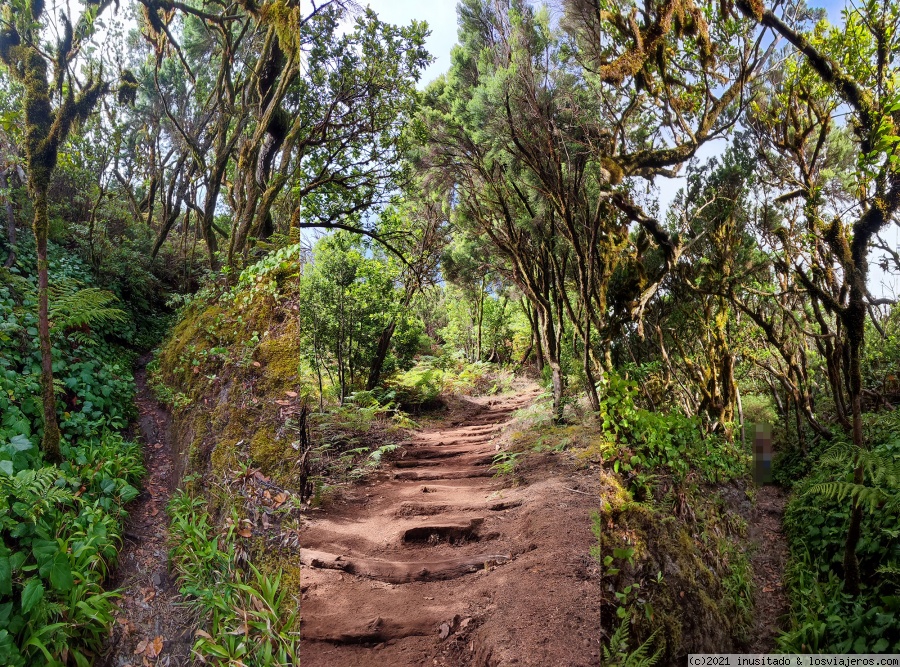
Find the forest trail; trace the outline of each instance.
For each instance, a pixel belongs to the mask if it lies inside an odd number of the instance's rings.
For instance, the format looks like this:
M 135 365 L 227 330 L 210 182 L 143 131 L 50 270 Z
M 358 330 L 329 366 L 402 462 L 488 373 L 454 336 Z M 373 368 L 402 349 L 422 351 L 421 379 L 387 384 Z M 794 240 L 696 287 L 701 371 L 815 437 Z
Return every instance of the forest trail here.
M 491 466 L 501 434 L 515 411 L 532 403 L 539 392 L 532 384 L 513 397 L 466 399 L 464 407 L 451 413 L 445 425 L 417 432 L 378 480 L 352 489 L 322 512 L 314 513 L 301 533 L 302 593 L 301 653 L 304 667 L 505 665 L 509 664 L 576 667 L 599 664 L 599 569 L 588 553 L 593 542 L 590 515 L 599 503 L 599 482 L 588 470 L 576 470 L 565 454 L 531 454 L 516 472 L 519 484 L 511 487 L 511 477 L 495 478 Z
M 781 631 L 780 622 L 790 608 L 784 585 L 784 572 L 788 556 L 787 542 L 782 530 L 782 522 L 787 496 L 782 488 L 771 485 L 765 485 L 758 488 L 752 520 L 749 526 L 749 537 L 755 548 L 751 556 L 756 594 L 755 603 L 755 627 L 748 653 L 775 653 L 775 640 Z
M 122 589 L 122 596 L 105 655 L 99 663 L 100 667 L 181 667 L 189 664 L 192 635 L 196 622 L 188 610 L 177 603 L 180 598 L 175 580 L 170 576 L 168 565 L 168 538 L 166 506 L 176 486 L 172 475 L 173 465 L 168 441 L 170 417 L 160 406 L 147 385 L 145 366 L 150 357 L 146 355 L 139 362 L 135 371 L 136 401 L 141 439 L 144 445 L 144 463 L 148 471 L 142 483 L 142 492 L 128 507 L 129 515 L 125 527 L 123 548 L 109 587 Z

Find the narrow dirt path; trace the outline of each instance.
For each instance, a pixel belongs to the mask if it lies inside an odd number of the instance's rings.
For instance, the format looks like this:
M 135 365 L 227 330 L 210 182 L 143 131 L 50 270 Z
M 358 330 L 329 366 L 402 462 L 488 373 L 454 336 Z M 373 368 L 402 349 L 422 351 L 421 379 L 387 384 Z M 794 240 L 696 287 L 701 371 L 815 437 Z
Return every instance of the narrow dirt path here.
M 139 362 L 135 374 L 137 389 L 136 401 L 141 440 L 144 444 L 144 461 L 147 471 L 140 496 L 131 503 L 124 533 L 125 541 L 119 557 L 119 564 L 108 587 L 122 589 L 120 608 L 104 656 L 99 663 L 100 667 L 180 667 L 188 664 L 195 622 L 185 607 L 177 605 L 179 597 L 175 583 L 168 571 L 167 520 L 165 509 L 174 489 L 175 482 L 172 477 L 172 461 L 167 440 L 170 419 L 168 413 L 160 407 L 147 385 L 145 367 L 149 357 L 145 356 Z
M 774 653 L 775 640 L 781 629 L 780 624 L 790 605 L 784 587 L 783 578 L 788 556 L 787 542 L 782 532 L 782 520 L 787 499 L 785 492 L 780 487 L 765 485 L 758 489 L 748 536 L 755 547 L 751 557 L 756 588 L 755 605 L 755 629 L 748 653 Z
M 599 570 L 588 554 L 592 542 L 590 512 L 599 505 L 599 482 L 591 472 L 575 468 L 565 454 L 532 455 L 517 476 L 519 484 L 510 488 L 511 478 L 496 479 L 490 468 L 501 432 L 510 422 L 514 411 L 533 402 L 539 390 L 530 386 L 517 395 L 500 399 L 474 399 L 448 426 L 421 431 L 404 448 L 404 453 L 380 479 L 356 489 L 310 521 L 301 533 L 302 655 L 304 667 L 448 665 L 531 665 L 576 667 L 599 664 Z

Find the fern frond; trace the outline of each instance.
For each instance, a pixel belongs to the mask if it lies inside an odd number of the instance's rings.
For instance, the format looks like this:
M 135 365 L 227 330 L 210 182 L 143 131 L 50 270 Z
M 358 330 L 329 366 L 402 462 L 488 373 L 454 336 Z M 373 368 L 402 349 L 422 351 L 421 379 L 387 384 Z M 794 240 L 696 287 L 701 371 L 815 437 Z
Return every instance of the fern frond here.
M 819 459 L 819 466 L 826 467 L 844 468 L 853 463 L 854 455 L 858 453 L 853 445 L 843 442 L 838 442 L 826 450 Z
M 808 492 L 824 496 L 829 499 L 841 502 L 848 498 L 854 499 L 857 503 L 870 511 L 874 511 L 883 505 L 889 498 L 883 489 L 876 487 L 870 487 L 859 484 L 844 482 L 830 482 L 814 485 Z
M 608 664 L 612 664 L 613 660 L 627 653 L 627 648 L 630 622 L 628 618 L 624 618 L 621 623 L 612 636 L 607 647 L 603 647 L 604 661 Z
M 895 460 L 894 456 L 886 452 L 866 451 L 862 451 L 860 455 L 859 461 L 863 466 L 867 474 L 872 481 L 873 485 L 891 488 L 897 488 L 900 483 L 900 461 Z
M 55 294 L 51 294 L 50 311 L 50 318 L 53 322 L 54 329 L 68 329 L 80 327 L 85 325 L 92 326 L 119 323 L 127 319 L 124 311 L 111 305 L 118 301 L 117 297 L 111 292 L 95 288 L 85 288 L 69 293 L 64 293 L 60 290 Z
M 880 566 L 876 571 L 878 573 L 887 575 L 892 576 L 900 576 L 900 565 L 892 562 L 888 564 Z
M 603 648 L 604 660 L 603 664 L 612 667 L 653 667 L 661 657 L 664 646 L 659 647 L 651 656 L 650 652 L 656 643 L 657 631 L 653 632 L 636 650 L 629 652 L 628 648 L 630 624 L 629 619 L 625 617 L 610 639 L 609 645 Z
M 657 663 L 661 656 L 663 651 L 663 647 L 658 648 L 651 656 L 649 653 L 655 644 L 657 632 L 653 632 L 644 643 L 629 656 L 625 663 L 625 667 L 652 667 Z

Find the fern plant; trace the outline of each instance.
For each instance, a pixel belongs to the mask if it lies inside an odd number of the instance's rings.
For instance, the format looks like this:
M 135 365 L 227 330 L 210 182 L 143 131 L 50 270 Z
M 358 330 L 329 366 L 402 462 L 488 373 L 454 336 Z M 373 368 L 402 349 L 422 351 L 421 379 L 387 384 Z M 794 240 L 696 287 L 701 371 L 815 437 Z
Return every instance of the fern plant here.
M 113 306 L 119 299 L 111 292 L 97 288 L 79 288 L 77 281 L 67 280 L 55 285 L 50 288 L 49 314 L 54 330 L 67 331 L 84 327 L 109 326 L 126 321 L 127 316 L 124 311 Z M 72 334 L 77 336 L 79 332 Z
M 821 495 L 830 500 L 841 502 L 849 497 L 869 512 L 882 508 L 889 511 L 900 509 L 900 461 L 888 452 L 875 450 L 863 450 L 842 442 L 831 447 L 820 459 L 820 465 L 842 469 L 859 465 L 864 469 L 864 479 L 868 480 L 869 484 L 859 484 L 852 482 L 827 482 L 814 485 L 809 489 L 809 493 Z
M 649 638 L 633 651 L 629 651 L 630 635 L 630 624 L 629 619 L 625 617 L 610 639 L 608 646 L 603 647 L 603 664 L 609 667 L 651 667 L 657 663 L 662 655 L 663 647 L 658 648 L 651 656 L 651 651 L 655 644 L 657 632 L 652 633 Z

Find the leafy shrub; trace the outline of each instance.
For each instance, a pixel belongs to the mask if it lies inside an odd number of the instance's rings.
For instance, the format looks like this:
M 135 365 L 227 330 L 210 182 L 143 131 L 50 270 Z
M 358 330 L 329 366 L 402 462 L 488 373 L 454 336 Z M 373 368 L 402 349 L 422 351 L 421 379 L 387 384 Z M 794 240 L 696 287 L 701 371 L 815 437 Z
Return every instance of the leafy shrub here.
M 683 479 L 691 469 L 696 470 L 709 482 L 723 482 L 746 473 L 749 458 L 740 450 L 738 445 L 717 434 L 704 434 L 699 418 L 686 416 L 677 412 L 659 413 L 636 407 L 637 384 L 614 373 L 607 373 L 600 385 L 602 397 L 599 416 L 604 434 L 621 444 L 613 465 L 616 472 L 629 472 L 643 468 L 665 467 L 677 478 Z
M 126 427 L 133 414 L 134 383 L 129 368 L 134 356 L 112 342 L 123 339 L 120 328 L 134 325 L 112 294 L 96 287 L 89 269 L 77 258 L 51 244 L 50 265 L 53 365 L 64 464 L 46 467 L 37 446 L 41 436 L 42 416 L 34 246 L 32 238 L 23 234 L 16 265 L 0 274 L 0 523 L 0 665 L 92 665 L 112 623 L 114 593 L 101 588 L 121 544 L 122 507 L 137 495 L 136 485 L 143 472 L 140 449 L 110 431 Z
M 89 269 L 75 257 L 66 256 L 59 248 L 51 247 L 50 280 L 56 286 L 49 305 L 57 320 L 51 333 L 54 352 L 53 371 L 57 382 L 59 424 L 63 436 L 70 439 L 95 437 L 107 429 L 123 429 L 133 415 L 133 380 L 129 368 L 134 355 L 108 342 L 124 321 L 125 313 L 116 307 L 112 295 L 93 287 Z M 20 248 L 17 264 L 0 276 L 0 413 L 0 439 L 21 435 L 38 440 L 42 427 L 40 392 L 40 355 L 37 338 L 37 298 L 34 276 L 29 272 L 35 261 L 32 241 L 26 236 Z
M 427 356 L 422 358 L 409 370 L 397 374 L 384 383 L 385 389 L 393 392 L 396 402 L 403 408 L 415 411 L 432 406 L 443 396 L 460 394 L 475 395 L 493 394 L 509 390 L 512 374 L 495 364 L 484 362 L 467 363 L 462 357 L 454 356 L 433 357 Z

